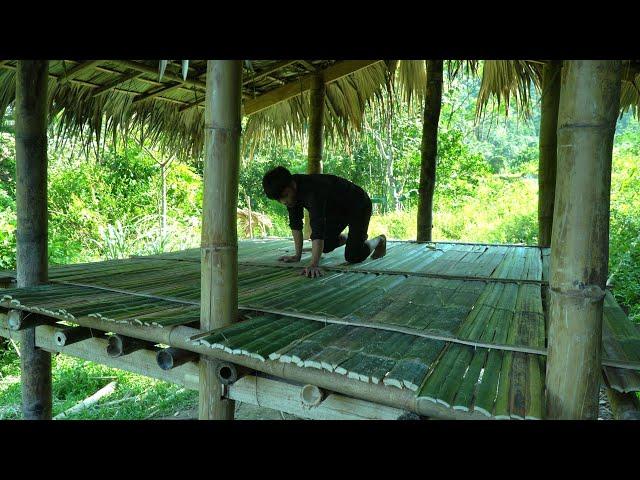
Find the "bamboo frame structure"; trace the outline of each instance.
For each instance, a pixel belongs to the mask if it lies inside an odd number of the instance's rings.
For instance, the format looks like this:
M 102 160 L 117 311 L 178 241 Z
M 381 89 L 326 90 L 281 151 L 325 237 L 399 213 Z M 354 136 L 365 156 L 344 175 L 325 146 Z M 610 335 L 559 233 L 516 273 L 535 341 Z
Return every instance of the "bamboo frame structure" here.
M 557 130 L 562 62 L 552 61 L 543 66 L 542 92 L 541 96 L 539 148 L 539 169 L 538 182 L 539 186 L 538 213 L 538 245 L 542 247 L 550 247 L 552 230 L 555 195 L 557 159 Z
M 47 164 L 48 70 L 48 60 L 19 60 L 17 65 L 16 76 L 15 122 L 16 140 L 16 166 L 17 254 L 17 287 L 26 287 L 41 284 L 48 280 Z M 35 347 L 35 328 L 28 328 L 23 331 L 21 337 L 22 350 L 21 361 L 22 410 L 25 419 L 51 419 L 52 407 L 51 355 Z
M 242 66 L 241 61 L 214 60 L 208 62 L 205 117 L 205 153 L 202 236 L 201 249 L 201 328 L 206 329 L 218 328 L 233 323 L 237 317 L 237 218 L 236 214 L 237 206 L 240 151 Z M 215 367 L 209 359 L 203 358 L 200 362 L 200 386 L 199 419 L 233 419 L 234 402 L 222 398 L 222 387 L 215 374 Z
M 432 222 L 433 198 L 436 179 L 437 143 L 438 126 L 442 99 L 443 60 L 426 60 L 426 66 L 427 84 L 426 88 L 421 149 L 421 164 L 417 221 L 417 241 L 431 241 L 432 235 Z
M 557 181 L 551 252 L 550 311 L 546 384 L 547 416 L 553 419 L 596 419 L 598 414 L 598 392 L 600 385 L 600 371 L 603 307 L 608 264 L 609 206 L 613 141 L 621 88 L 621 61 L 565 61 L 563 66 L 558 119 L 558 170 L 562 172 Z

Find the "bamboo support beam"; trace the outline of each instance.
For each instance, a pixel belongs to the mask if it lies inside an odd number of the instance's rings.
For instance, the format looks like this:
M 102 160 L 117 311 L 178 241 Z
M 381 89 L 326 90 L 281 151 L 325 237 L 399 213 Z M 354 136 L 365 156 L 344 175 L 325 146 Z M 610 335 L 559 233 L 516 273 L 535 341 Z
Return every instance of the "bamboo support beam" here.
M 357 71 L 375 64 L 384 60 L 349 60 L 347 61 L 340 61 L 323 70 L 315 72 L 300 78 L 283 86 L 268 92 L 254 99 L 247 100 L 244 105 L 244 114 L 249 115 L 265 109 L 271 106 L 299 95 L 311 88 L 312 78 L 318 73 L 322 73 L 325 84 L 331 83 L 341 78 Z
M 48 60 L 19 60 L 16 67 L 15 96 L 16 182 L 16 205 L 17 217 L 16 240 L 17 288 L 35 286 L 48 281 L 48 241 L 47 170 Z M 23 331 L 21 337 L 21 382 L 23 419 L 51 419 L 52 403 L 51 355 L 36 347 L 34 327 Z M 21 318 L 21 322 L 26 321 L 26 316 Z
M 422 416 L 446 419 L 488 419 L 484 415 L 471 412 L 454 411 L 431 401 L 417 401 L 415 393 L 407 389 L 399 389 L 389 386 L 355 381 L 342 375 L 309 368 L 302 368 L 295 365 L 268 360 L 264 361 L 249 357 L 235 355 L 191 342 L 189 338 L 205 333 L 204 331 L 184 326 L 177 326 L 169 328 L 153 328 L 141 327 L 123 323 L 107 322 L 91 317 L 77 318 L 78 325 L 101 330 L 107 329 L 112 332 L 138 339 L 192 351 L 201 355 L 201 359 L 209 359 L 212 365 L 212 375 L 216 375 L 213 368 L 220 361 L 225 361 L 280 378 L 307 384 L 312 384 L 324 389 L 364 400 L 413 412 Z M 153 364 L 158 367 L 153 353 Z M 127 359 L 128 356 L 113 360 Z M 47 327 L 41 326 L 36 329 L 42 329 Z M 108 358 L 105 351 L 104 356 Z
M 7 324 L 10 330 L 17 331 L 23 331 L 27 329 L 31 329 L 38 325 L 55 323 L 57 321 L 49 317 L 43 316 L 37 314 L 15 310 L 10 310 L 7 316 Z
M 303 386 L 281 381 L 273 377 L 266 378 L 262 375 L 245 375 L 226 389 L 225 396 L 232 400 L 282 411 L 303 418 L 315 419 L 350 420 L 364 419 L 385 420 L 401 419 L 410 415 L 404 410 L 379 404 L 326 391 L 323 401 L 315 408 L 306 407 L 301 400 L 301 392 Z M 38 348 L 54 353 L 60 353 L 175 384 L 197 392 L 199 385 L 199 373 L 197 363 L 189 362 L 169 370 L 163 370 L 158 367 L 155 354 L 147 350 L 139 350 L 125 357 L 111 358 L 105 353 L 107 341 L 105 337 L 94 337 L 63 347 L 57 346 L 54 340 L 55 328 L 45 325 L 36 328 L 36 343 Z M 6 329 L 0 328 L 0 337 L 9 339 L 16 338 L 17 334 Z
M 93 330 L 95 336 L 70 344 L 63 346 L 58 345 L 55 340 L 56 328 L 48 325 L 36 326 L 36 346 L 40 349 L 53 353 L 61 353 L 74 357 L 98 363 L 109 367 L 123 370 L 183 386 L 192 390 L 198 390 L 198 364 L 190 362 L 166 371 L 161 369 L 157 364 L 155 352 L 144 349 L 133 352 L 128 355 L 115 358 L 109 356 L 106 352 L 108 341 L 104 333 Z M 0 327 L 0 337 L 11 339 L 19 341 L 19 334 Z
M 279 62 L 267 69 L 243 80 L 243 86 L 249 85 L 261 79 L 271 75 L 276 72 L 293 64 L 296 63 L 296 60 L 286 60 Z
M 396 408 L 379 405 L 369 402 L 332 393 L 326 394 L 322 401 L 314 404 L 306 404 L 302 398 L 302 391 L 306 390 L 320 391 L 318 387 L 310 385 L 304 386 L 295 385 L 257 376 L 246 376 L 229 386 L 227 396 L 232 399 L 246 403 L 282 411 L 299 417 L 320 420 L 396 420 L 403 416 L 404 411 Z
M 222 327 L 233 323 L 238 315 L 237 208 L 240 153 L 242 61 L 213 60 L 208 62 L 205 119 L 205 151 L 202 234 L 201 241 L 201 328 L 210 329 Z M 234 402 L 222 398 L 222 386 L 215 374 L 215 365 L 206 357 L 200 359 L 200 374 L 199 419 L 233 419 Z
M 600 387 L 603 305 L 608 264 L 610 187 L 613 138 L 618 114 L 621 84 L 621 61 L 580 61 L 563 62 L 557 134 L 558 147 L 557 170 L 562 173 L 557 177 L 551 252 L 550 291 L 550 310 L 546 383 L 547 417 L 553 419 L 596 419 L 598 414 L 598 392 Z

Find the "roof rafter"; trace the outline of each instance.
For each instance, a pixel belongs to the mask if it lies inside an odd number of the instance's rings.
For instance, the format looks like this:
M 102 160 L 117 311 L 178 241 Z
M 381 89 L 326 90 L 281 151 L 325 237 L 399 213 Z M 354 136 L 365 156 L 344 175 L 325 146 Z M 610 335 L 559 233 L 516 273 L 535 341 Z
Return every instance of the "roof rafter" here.
M 74 78 L 78 75 L 83 71 L 87 69 L 92 68 L 102 61 L 100 60 L 91 60 L 80 63 L 58 78 L 58 82 L 66 82 Z
M 300 79 L 268 92 L 253 99 L 247 100 L 244 105 L 244 114 L 249 115 L 265 109 L 271 106 L 299 95 L 310 89 L 311 83 L 311 78 L 318 73 L 322 73 L 325 84 L 331 83 L 343 77 L 362 69 L 383 61 L 384 60 L 349 60 L 337 62 L 326 68 L 300 78 Z
M 134 98 L 132 104 L 158 96 L 164 93 L 167 93 L 181 87 L 183 87 L 183 83 L 176 83 L 168 86 L 143 93 Z
M 280 62 L 279 62 L 271 67 L 247 79 L 243 80 L 243 85 L 247 85 L 255 82 L 256 81 L 269 76 L 275 73 L 279 70 L 286 67 L 298 62 L 295 60 L 285 60 Z
M 112 62 L 145 73 L 149 73 L 155 75 L 159 75 L 159 70 L 148 65 L 129 60 L 112 60 Z M 185 81 L 180 77 L 170 72 L 165 71 L 163 78 L 185 85 L 194 86 L 206 90 L 206 82 L 187 78 Z
M 98 96 L 109 91 L 114 88 L 133 79 L 140 77 L 144 73 L 136 71 L 130 71 L 129 73 L 121 76 L 115 79 L 111 82 L 97 89 L 92 93 L 92 97 Z

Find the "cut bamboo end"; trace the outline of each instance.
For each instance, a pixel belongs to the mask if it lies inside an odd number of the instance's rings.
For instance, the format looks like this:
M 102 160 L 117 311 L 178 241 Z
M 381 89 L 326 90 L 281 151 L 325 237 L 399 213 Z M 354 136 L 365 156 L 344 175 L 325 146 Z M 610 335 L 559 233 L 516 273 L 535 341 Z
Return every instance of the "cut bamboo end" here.
M 222 361 L 217 364 L 215 372 L 217 378 L 220 383 L 224 385 L 230 385 L 236 382 L 239 378 L 239 374 L 237 366 L 231 363 Z
M 162 349 L 157 352 L 156 357 L 158 365 L 161 369 L 166 371 L 192 361 L 198 361 L 198 354 L 185 350 L 174 348 L 170 348 Z
M 64 347 L 84 340 L 96 336 L 102 336 L 102 332 L 92 332 L 91 329 L 83 327 L 70 327 L 68 328 L 60 329 L 55 331 L 53 336 L 54 338 L 54 342 L 57 346 Z
M 153 348 L 153 344 L 121 335 L 113 335 L 108 338 L 107 353 L 110 357 L 115 358 L 126 355 L 141 349 L 149 348 Z
M 326 395 L 325 392 L 318 387 L 314 385 L 306 384 L 301 390 L 300 397 L 303 404 L 307 407 L 317 407 L 324 399 Z

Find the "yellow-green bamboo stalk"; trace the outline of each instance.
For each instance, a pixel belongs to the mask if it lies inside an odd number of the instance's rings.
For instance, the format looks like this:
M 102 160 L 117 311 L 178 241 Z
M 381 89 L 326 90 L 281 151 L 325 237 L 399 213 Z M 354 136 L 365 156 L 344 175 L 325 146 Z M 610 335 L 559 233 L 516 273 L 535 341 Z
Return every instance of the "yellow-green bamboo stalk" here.
M 436 179 L 437 143 L 438 124 L 440 115 L 442 94 L 443 60 L 426 60 L 426 66 L 427 84 L 426 88 L 421 149 L 421 168 L 419 188 L 417 223 L 417 241 L 431 241 L 432 235 L 432 223 L 433 197 Z
M 621 61 L 585 61 L 564 61 L 562 76 L 557 136 L 558 142 L 558 173 L 551 249 L 550 312 L 546 385 L 547 417 L 555 419 L 596 419 L 598 412 L 598 396 L 601 374 L 601 346 L 603 303 L 608 264 L 609 209 L 613 137 L 618 113 L 621 81 Z
M 551 243 L 556 177 L 557 155 L 557 129 L 562 61 L 552 61 L 545 64 L 543 69 L 539 145 L 539 171 L 538 180 L 539 186 L 538 209 L 538 245 L 544 247 L 549 247 Z
M 17 243 L 17 287 L 28 287 L 46 282 L 48 278 L 47 251 L 47 127 L 48 105 L 47 101 L 48 81 L 48 60 L 21 60 L 17 62 L 16 79 L 15 121 L 16 141 L 16 199 L 17 221 L 16 235 Z M 23 418 L 28 419 L 51 419 L 52 405 L 51 354 L 36 348 L 34 328 L 28 328 L 21 333 L 21 377 Z
M 205 154 L 202 233 L 201 242 L 201 328 L 208 330 L 232 324 L 237 318 L 237 210 L 240 150 L 242 62 L 235 60 L 208 60 L 205 114 Z M 221 385 L 215 375 L 215 365 L 208 359 L 203 358 L 200 365 L 199 419 L 233 419 L 234 402 L 223 398 Z
M 308 132 L 308 151 L 307 174 L 318 174 L 323 173 L 323 163 L 322 158 L 323 154 L 324 118 L 325 85 L 323 77 L 321 73 L 313 76 L 311 80 L 310 97 L 310 106 Z M 305 218 L 303 232 L 304 239 L 309 239 L 311 233 L 308 213 L 305 209 Z

